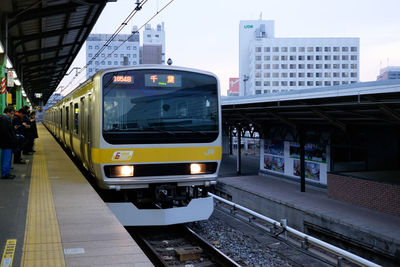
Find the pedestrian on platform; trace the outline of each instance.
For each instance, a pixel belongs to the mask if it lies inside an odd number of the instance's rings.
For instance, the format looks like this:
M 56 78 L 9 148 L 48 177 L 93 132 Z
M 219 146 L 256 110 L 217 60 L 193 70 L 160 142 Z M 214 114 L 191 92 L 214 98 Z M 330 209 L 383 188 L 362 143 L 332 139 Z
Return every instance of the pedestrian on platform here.
M 16 133 L 17 139 L 17 145 L 15 149 L 14 150 L 14 159 L 13 163 L 16 164 L 23 164 L 27 163 L 21 158 L 22 147 L 26 146 L 26 141 L 25 134 L 27 126 L 27 125 L 23 120 L 23 114 L 24 110 L 20 109 L 15 114 L 12 120 L 12 124 L 14 127 Z
M 12 125 L 11 121 L 14 115 L 15 110 L 11 107 L 6 107 L 4 110 L 4 114 L 0 115 L 0 132 L 1 136 L 0 140 L 1 156 L 1 179 L 13 179 L 16 177 L 10 173 L 11 169 L 12 151 L 16 146 L 17 141 L 16 134 Z
M 31 135 L 31 143 L 29 145 L 28 151 L 33 153 L 36 152 L 33 148 L 34 146 L 34 139 L 38 138 L 38 135 L 36 121 L 36 112 L 34 111 L 33 110 L 30 114 L 30 119 Z

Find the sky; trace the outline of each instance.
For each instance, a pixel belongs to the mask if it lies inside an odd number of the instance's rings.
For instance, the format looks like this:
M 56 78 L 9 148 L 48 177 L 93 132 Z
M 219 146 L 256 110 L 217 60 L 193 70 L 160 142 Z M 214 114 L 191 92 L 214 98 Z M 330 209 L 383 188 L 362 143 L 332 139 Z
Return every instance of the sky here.
M 331 1 L 309 0 L 175 0 L 150 22 L 153 28 L 159 23 L 164 22 L 166 39 L 165 58 L 171 58 L 174 65 L 206 70 L 214 73 L 219 77 L 222 95 L 226 95 L 230 77 L 238 77 L 239 69 L 239 20 L 256 20 L 260 18 L 275 21 L 275 38 L 296 37 L 360 37 L 360 81 L 375 81 L 380 69 L 389 66 L 400 66 L 400 0 L 337 0 Z M 113 33 L 121 24 L 135 7 L 136 0 L 119 0 L 107 4 L 91 33 Z M 148 0 L 143 7 L 132 19 L 121 33 L 130 33 L 134 25 L 141 27 L 171 0 Z M 84 45 L 70 68 L 85 66 L 85 47 Z M 68 87 L 63 90 L 63 94 L 71 90 L 86 79 L 84 71 Z M 69 82 L 72 75 L 61 81 L 60 86 L 66 86 Z

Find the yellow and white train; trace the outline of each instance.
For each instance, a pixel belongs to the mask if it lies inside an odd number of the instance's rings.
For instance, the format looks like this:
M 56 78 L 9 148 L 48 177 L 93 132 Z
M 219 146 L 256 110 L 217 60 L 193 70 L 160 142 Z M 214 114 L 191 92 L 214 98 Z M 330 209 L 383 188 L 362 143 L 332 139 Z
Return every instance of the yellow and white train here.
M 213 208 L 212 198 L 207 197 L 207 187 L 216 183 L 221 157 L 221 116 L 219 83 L 217 77 L 211 73 L 187 68 L 161 65 L 142 65 L 135 67 L 125 67 L 101 70 L 65 97 L 46 112 L 43 123 L 82 163 L 93 175 L 99 188 L 121 191 L 127 201 L 107 204 L 124 225 L 157 225 L 172 224 L 206 219 L 211 215 Z M 147 208 L 149 204 L 156 204 L 160 209 Z

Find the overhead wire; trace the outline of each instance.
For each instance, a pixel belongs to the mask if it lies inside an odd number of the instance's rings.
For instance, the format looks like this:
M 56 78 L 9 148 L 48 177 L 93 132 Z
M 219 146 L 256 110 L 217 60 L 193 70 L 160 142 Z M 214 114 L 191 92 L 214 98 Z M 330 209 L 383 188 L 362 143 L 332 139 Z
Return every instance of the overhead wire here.
M 139 6 L 135 7 L 135 8 L 121 24 L 118 28 L 106 42 L 96 53 L 79 71 L 66 86 L 61 89 L 60 94 L 71 85 L 76 78 L 77 77 L 90 65 L 91 65 L 94 60 L 105 50 L 114 39 L 117 36 L 133 17 L 142 7 L 148 0 L 145 0 L 141 2 Z M 107 55 L 107 57 L 111 56 L 114 52 L 118 50 L 121 46 L 136 34 L 138 34 L 141 29 L 158 15 L 171 4 L 174 0 L 171 0 L 166 4 L 141 26 L 135 31 L 125 40 L 121 42 L 121 44 L 111 52 Z

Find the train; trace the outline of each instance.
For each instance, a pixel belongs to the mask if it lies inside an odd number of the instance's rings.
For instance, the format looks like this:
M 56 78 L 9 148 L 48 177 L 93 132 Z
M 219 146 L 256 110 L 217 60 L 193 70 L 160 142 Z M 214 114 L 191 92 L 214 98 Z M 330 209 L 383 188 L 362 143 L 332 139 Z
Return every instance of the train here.
M 116 192 L 124 196 L 122 201 L 107 202 L 108 206 L 124 226 L 167 225 L 208 219 L 213 210 L 213 200 L 207 193 L 210 187 L 216 184 L 222 155 L 220 87 L 218 77 L 210 72 L 190 68 L 165 65 L 138 65 L 134 66 L 105 69 L 99 71 L 46 111 L 43 117 L 43 124 L 78 160 L 91 173 L 96 185 L 103 190 Z

